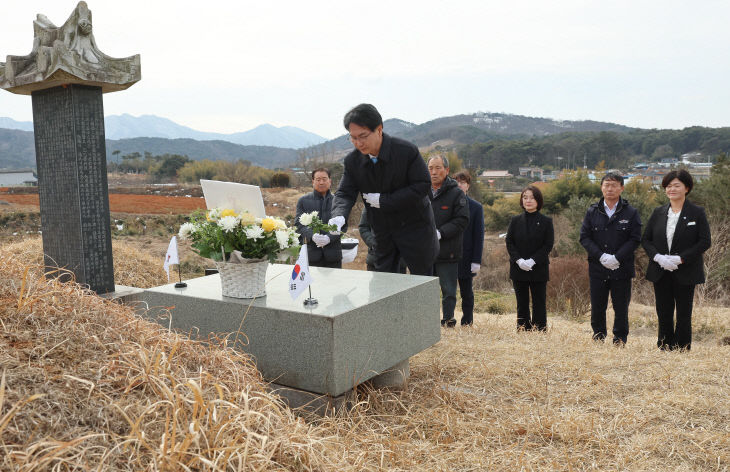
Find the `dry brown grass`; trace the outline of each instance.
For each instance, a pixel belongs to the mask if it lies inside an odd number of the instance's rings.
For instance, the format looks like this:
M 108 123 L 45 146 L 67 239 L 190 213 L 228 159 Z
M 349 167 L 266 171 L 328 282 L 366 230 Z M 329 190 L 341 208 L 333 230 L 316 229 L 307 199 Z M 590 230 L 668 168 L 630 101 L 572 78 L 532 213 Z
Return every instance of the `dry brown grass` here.
M 124 285 L 142 288 L 147 288 L 167 284 L 167 276 L 162 266 L 166 249 L 157 257 L 139 249 L 133 245 L 121 240 L 113 240 L 114 277 L 116 285 Z M 30 237 L 14 243 L 5 245 L 2 249 L 5 253 L 17 256 L 19 260 L 26 262 L 29 266 L 39 272 L 43 270 L 43 252 L 42 239 L 38 237 Z M 171 271 L 171 279 L 174 274 Z
M 0 248 L 0 301 L 2 386 L 0 396 L 0 470 L 398 470 L 441 471 L 522 470 L 728 470 L 730 466 L 730 347 L 713 342 L 695 342 L 690 353 L 658 351 L 653 333 L 631 335 L 625 349 L 590 341 L 590 326 L 550 316 L 548 333 L 516 333 L 514 315 L 475 315 L 475 327 L 444 330 L 441 342 L 411 359 L 411 379 L 403 391 L 374 391 L 361 388 L 356 406 L 331 418 L 300 420 L 267 393 L 249 358 L 221 345 L 201 346 L 138 318 L 129 310 L 81 291 L 77 286 L 46 281 L 17 257 Z M 714 318 L 719 326 L 727 326 L 728 310 L 714 311 L 714 315 L 698 315 L 697 321 Z

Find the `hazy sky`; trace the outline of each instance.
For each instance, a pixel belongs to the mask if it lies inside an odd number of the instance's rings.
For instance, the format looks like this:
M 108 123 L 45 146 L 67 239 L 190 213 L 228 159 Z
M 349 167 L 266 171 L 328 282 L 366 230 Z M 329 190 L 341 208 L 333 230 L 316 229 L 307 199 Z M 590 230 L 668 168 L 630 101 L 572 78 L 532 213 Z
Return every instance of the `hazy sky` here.
M 565 119 L 591 119 L 647 128 L 680 128 L 693 125 L 730 127 L 730 0 L 661 1 L 511 0 L 440 1 L 432 0 L 404 1 L 247 1 L 89 0 L 96 42 L 102 52 L 117 58 L 141 53 L 142 80 L 128 90 L 105 95 L 105 114 L 154 114 L 203 131 L 242 132 L 263 123 L 297 126 L 329 138 L 343 134 L 342 115 L 361 101 L 376 104 L 385 119 L 395 117 L 418 123 L 442 116 L 486 111 Z M 64 23 L 77 3 L 58 0 L 11 1 L 0 16 L 0 57 L 29 54 L 33 39 L 32 21 L 43 12 L 57 27 Z M 0 91 L 0 115 L 28 122 L 32 118 L 31 98 Z

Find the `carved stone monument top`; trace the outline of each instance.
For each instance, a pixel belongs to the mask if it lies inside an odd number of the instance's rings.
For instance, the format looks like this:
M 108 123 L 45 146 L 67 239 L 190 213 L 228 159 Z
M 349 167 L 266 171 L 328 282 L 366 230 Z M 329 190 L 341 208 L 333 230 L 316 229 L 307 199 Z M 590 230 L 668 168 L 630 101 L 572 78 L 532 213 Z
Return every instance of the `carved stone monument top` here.
M 141 79 L 140 56 L 136 55 L 125 58 L 112 58 L 101 52 L 97 46 L 92 31 L 92 15 L 85 1 L 80 1 L 64 25 L 57 27 L 44 15 L 38 14 L 34 23 L 34 41 L 31 53 L 25 56 L 14 56 L 8 55 L 5 63 L 0 62 L 0 87 L 14 93 L 29 95 L 34 91 L 69 84 L 80 84 L 101 87 L 103 93 L 124 90 Z

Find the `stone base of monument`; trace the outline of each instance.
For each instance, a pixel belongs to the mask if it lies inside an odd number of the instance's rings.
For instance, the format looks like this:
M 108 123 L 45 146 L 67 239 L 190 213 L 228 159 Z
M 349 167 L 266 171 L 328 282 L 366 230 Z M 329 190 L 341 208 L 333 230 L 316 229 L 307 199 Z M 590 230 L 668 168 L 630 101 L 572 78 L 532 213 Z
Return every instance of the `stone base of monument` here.
M 125 298 L 128 302 L 145 302 L 137 305 L 142 315 L 185 333 L 194 333 L 204 341 L 212 334 L 228 336 L 229 341 L 252 356 L 261 374 L 290 406 L 321 414 L 347 405 L 355 386 L 368 381 L 375 388 L 403 386 L 409 375 L 408 359 L 436 343 L 440 338 L 440 290 L 437 278 L 430 277 L 311 267 L 313 297 L 319 301 L 315 306 L 305 306 L 303 302 L 309 295 L 307 291 L 296 300 L 290 298 L 288 287 L 293 265 L 269 265 L 266 278 L 266 296 L 251 300 L 222 297 L 219 275 L 215 274 L 190 280 L 186 288 L 175 288 L 173 284 L 152 288 Z
M 100 297 L 116 301 L 124 302 L 127 300 L 139 299 L 144 292 L 144 289 L 128 286 L 116 284 L 113 291 L 101 294 L 99 294 Z

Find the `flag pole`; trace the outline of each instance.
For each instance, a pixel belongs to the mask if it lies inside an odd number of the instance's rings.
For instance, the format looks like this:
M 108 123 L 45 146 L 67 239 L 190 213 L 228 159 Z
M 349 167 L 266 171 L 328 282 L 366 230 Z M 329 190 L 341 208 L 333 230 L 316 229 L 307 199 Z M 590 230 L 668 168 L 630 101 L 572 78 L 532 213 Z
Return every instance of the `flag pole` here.
M 313 307 L 317 305 L 318 305 L 318 300 L 313 298 L 312 299 L 311 288 L 311 282 L 308 286 L 309 296 L 309 298 L 305 299 L 303 303 L 305 307 L 306 306 Z M 304 244 L 306 245 L 307 243 L 307 239 L 305 235 L 304 240 Z
M 178 263 L 178 268 L 179 282 L 174 285 L 175 288 L 183 288 L 187 287 L 187 283 L 183 282 L 181 276 L 181 270 L 179 262 Z

